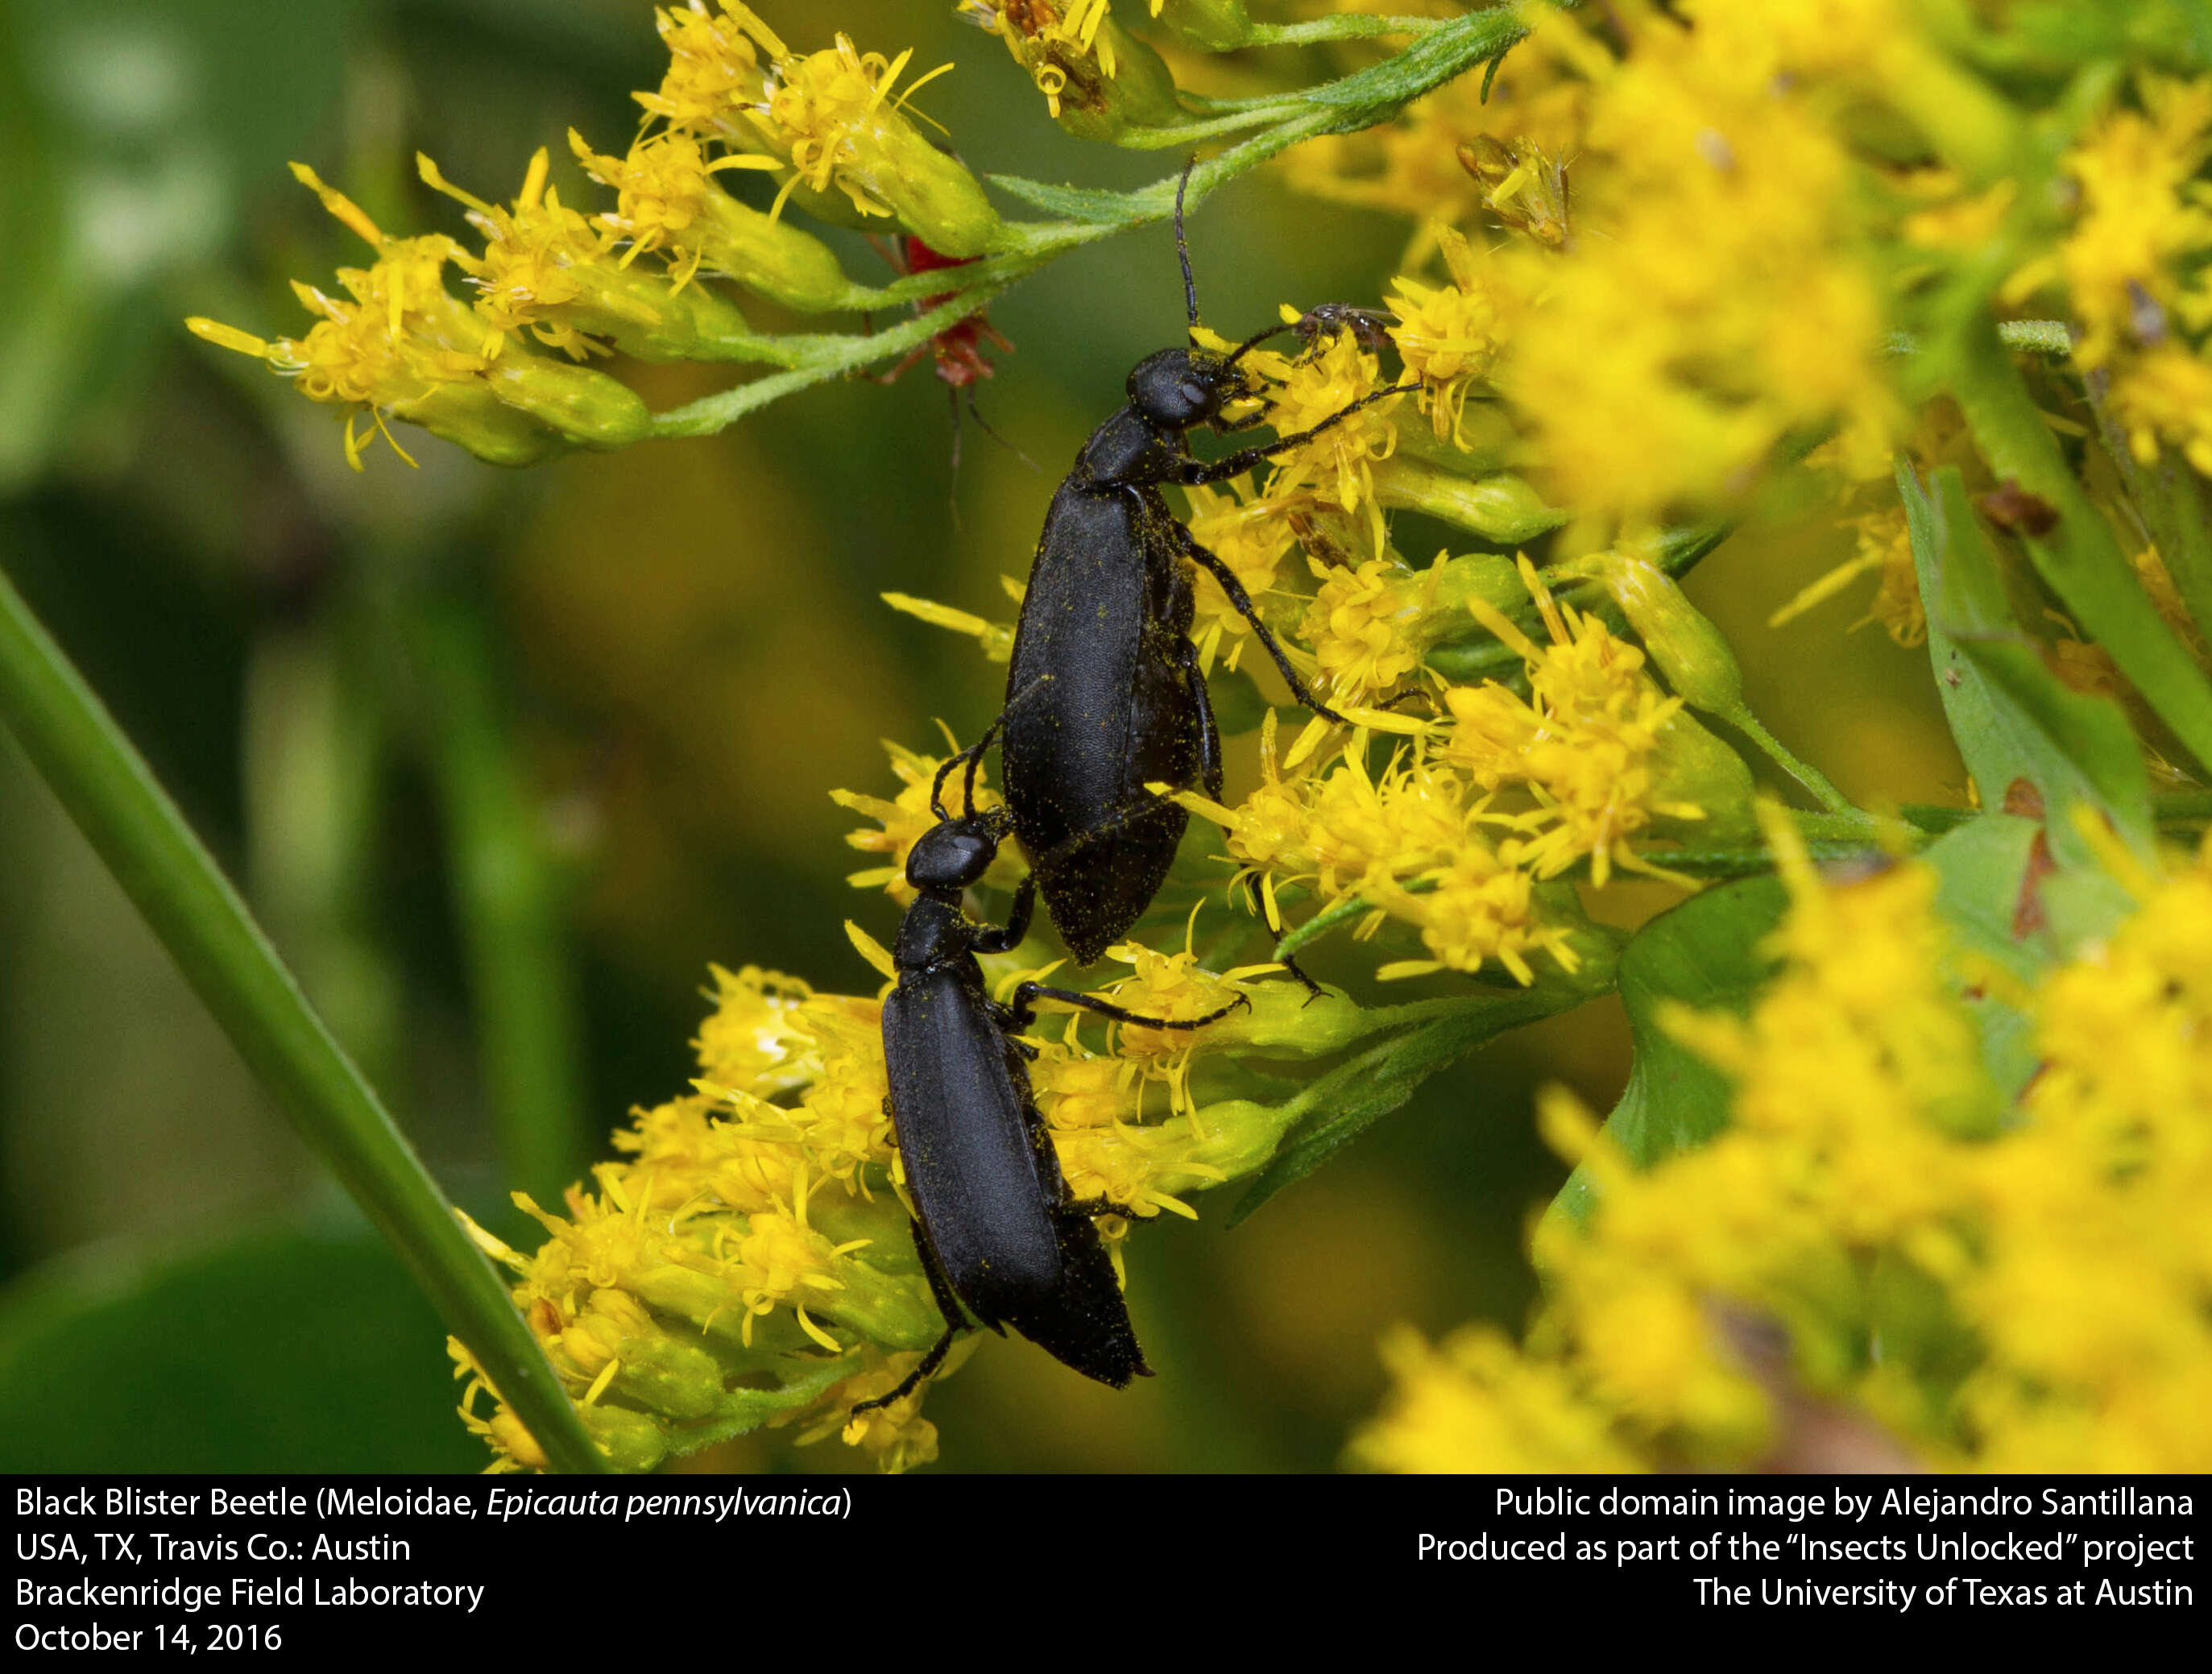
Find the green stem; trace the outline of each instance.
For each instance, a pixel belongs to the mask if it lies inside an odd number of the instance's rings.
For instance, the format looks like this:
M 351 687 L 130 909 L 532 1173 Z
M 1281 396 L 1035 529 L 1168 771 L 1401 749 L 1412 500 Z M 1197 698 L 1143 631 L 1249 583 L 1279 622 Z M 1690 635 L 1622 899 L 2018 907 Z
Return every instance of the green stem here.
M 832 336 L 821 338 L 792 369 L 750 381 L 653 417 L 651 432 L 657 438 L 710 435 L 780 397 L 926 344 L 931 338 L 985 307 L 1006 286 L 997 283 L 976 286 L 930 312 L 873 336 Z
M 483 624 L 464 606 L 434 603 L 426 609 L 415 639 L 436 708 L 424 729 L 443 814 L 448 862 L 470 971 L 483 1080 L 507 1181 L 544 1203 L 557 1202 L 586 1161 L 570 959 L 537 813 L 518 769 Z
M 1758 747 L 1814 797 L 1829 813 L 1863 819 L 1866 817 L 1821 771 L 1800 759 L 1768 730 L 1745 703 L 1739 702 L 1732 711 L 1721 713 L 1720 717 L 1747 736 Z
M 597 1472 L 607 1469 L 496 1275 L 463 1231 L 450 1204 L 359 1073 L 307 1002 L 238 895 L 118 727 L 3 574 L 0 577 L 0 715 L 258 1077 L 276 1095 L 296 1126 L 409 1267 L 453 1334 L 461 1339 L 558 1470 Z

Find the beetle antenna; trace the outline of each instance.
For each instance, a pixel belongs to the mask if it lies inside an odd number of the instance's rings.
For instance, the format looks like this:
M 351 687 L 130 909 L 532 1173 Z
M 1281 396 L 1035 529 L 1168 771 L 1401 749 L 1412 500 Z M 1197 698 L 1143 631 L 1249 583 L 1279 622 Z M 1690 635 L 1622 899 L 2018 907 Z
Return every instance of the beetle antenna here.
M 1297 321 L 1277 325 L 1256 334 L 1240 344 L 1226 358 L 1225 365 L 1233 366 L 1248 352 L 1270 339 L 1287 332 L 1297 331 L 1299 327 Z
M 1187 160 L 1177 186 L 1175 221 L 1176 247 L 1186 295 L 1188 326 L 1194 331 L 1199 317 L 1194 273 L 1187 246 L 1184 221 L 1184 203 L 1188 182 L 1197 160 L 1194 155 Z

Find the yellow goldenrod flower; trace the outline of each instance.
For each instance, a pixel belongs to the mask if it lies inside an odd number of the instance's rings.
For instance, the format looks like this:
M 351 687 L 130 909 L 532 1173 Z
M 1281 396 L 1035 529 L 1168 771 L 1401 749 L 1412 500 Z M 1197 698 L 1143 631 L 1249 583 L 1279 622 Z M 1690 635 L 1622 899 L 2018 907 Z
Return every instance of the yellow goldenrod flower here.
M 1403 398 L 1390 398 L 1375 403 L 1312 439 L 1275 457 L 1265 497 L 1275 502 L 1310 484 L 1316 494 L 1349 513 L 1368 505 L 1376 526 L 1375 543 L 1381 545 L 1380 511 L 1375 502 L 1372 462 L 1388 458 L 1396 447 L 1396 428 L 1390 417 Z M 1261 352 L 1248 356 L 1247 365 L 1267 383 L 1267 423 L 1283 436 L 1309 430 L 1376 391 L 1378 386 L 1378 357 L 1362 349 L 1354 332 L 1334 332 L 1316 351 L 1291 359 Z
M 1283 506 L 1227 490 L 1202 486 L 1188 490 L 1192 510 L 1188 524 L 1195 540 L 1223 561 L 1263 612 L 1269 594 L 1275 590 L 1281 561 L 1293 545 L 1293 526 Z M 1210 672 L 1217 659 L 1231 671 L 1238 667 L 1250 634 L 1249 620 L 1232 606 L 1214 576 L 1202 569 L 1194 570 L 1196 619 L 1192 634 L 1203 667 Z
M 1520 229 L 1550 247 L 1565 241 L 1565 166 L 1583 149 L 1591 86 L 1553 55 L 1518 49 L 1502 60 L 1494 76 L 1468 76 L 1452 81 L 1410 107 L 1395 123 L 1360 133 L 1321 137 L 1291 150 L 1283 163 L 1291 184 L 1311 195 L 1406 216 L 1417 225 L 1404 265 L 1413 267 L 1432 250 L 1438 227 L 1474 228 L 1487 216 L 1516 215 L 1528 224 Z M 1501 153 L 1510 161 L 1497 180 L 1484 178 Z M 1514 169 L 1526 167 L 1524 177 L 1503 192 Z M 1556 212 L 1544 200 L 1555 191 L 1559 201 Z M 1556 214 L 1560 237 L 1551 236 Z
M 1471 598 L 1468 608 L 1493 635 L 1523 657 L 1532 693 L 1528 700 L 1495 682 L 1447 690 L 1443 700 L 1457 724 L 1441 756 L 1486 790 L 1517 786 L 1533 797 L 1537 832 L 1528 840 L 1525 860 L 1539 877 L 1551 877 L 1587 856 L 1593 880 L 1602 885 L 1614 864 L 1648 873 L 1656 871 L 1631 842 L 1656 819 L 1717 822 L 1729 828 L 1748 817 L 1752 780 L 1741 761 L 1682 713 L 1682 699 L 1664 696 L 1644 669 L 1644 653 L 1611 634 L 1602 623 L 1556 601 L 1523 558 L 1522 578 L 1538 606 L 1552 642 L 1540 647 L 1487 602 Z
M 188 319 L 186 326 L 202 338 L 263 360 L 312 399 L 347 407 L 345 444 L 349 462 L 358 471 L 367 435 L 356 428 L 363 416 L 406 459 L 384 424 L 386 414 L 415 423 L 495 464 L 530 464 L 566 446 L 620 447 L 645 435 L 648 415 L 636 395 L 604 374 L 532 356 L 493 330 L 443 289 L 443 265 L 464 253 L 442 235 L 403 240 L 388 237 L 349 199 L 325 185 L 311 169 L 295 162 L 292 170 L 332 215 L 379 252 L 371 269 L 340 269 L 338 279 L 350 301 L 297 283 L 293 288 L 304 306 L 321 318 L 305 338 L 269 341 L 203 318 Z
M 1401 275 L 1387 304 L 1399 319 L 1391 332 L 1408 374 L 1419 380 L 1419 406 L 1430 416 L 1438 438 L 1457 435 L 1469 387 L 1486 376 L 1498 355 L 1504 326 L 1499 295 L 1486 286 L 1468 240 L 1453 228 L 1438 227 L 1434 233 L 1454 281 L 1450 288 L 1432 287 Z
M 804 55 L 793 52 L 757 15 L 735 0 L 724 0 L 724 9 L 770 60 L 763 100 L 735 112 L 751 137 L 791 169 L 775 209 L 802 188 L 811 211 L 836 217 L 840 204 L 856 225 L 890 216 L 945 256 L 970 258 L 985 254 L 999 228 L 999 218 L 971 173 L 917 131 L 903 113 L 914 93 L 952 66 L 946 64 L 916 78 L 894 98 L 893 88 L 913 56 L 910 48 L 890 58 L 861 52 L 842 33 L 830 49 Z
M 712 175 L 725 169 L 775 167 L 774 160 L 735 154 L 710 161 L 696 139 L 678 131 L 641 138 L 622 159 L 597 153 L 572 129 L 570 146 L 592 180 L 618 192 L 617 208 L 596 217 L 604 227 L 629 241 L 624 264 L 649 251 L 665 251 L 682 290 L 702 269 L 726 277 L 793 307 L 816 311 L 848 305 L 854 289 L 824 244 L 799 229 L 735 200 L 714 182 Z
M 1110 0 L 960 0 L 956 12 L 965 21 L 999 36 L 1043 95 L 1054 119 L 1079 137 L 1111 142 L 1132 127 L 1158 126 L 1182 119 L 1173 80 L 1157 52 L 1124 32 L 1111 15 Z
M 741 143 L 750 138 L 750 130 L 738 120 L 738 113 L 755 109 L 766 101 L 770 82 L 753 40 L 738 14 L 712 14 L 703 0 L 690 0 L 687 8 L 655 8 L 656 28 L 671 57 L 671 67 L 656 93 L 635 95 L 647 113 L 675 129 L 714 134 L 726 143 Z
M 426 184 L 469 207 L 468 218 L 487 240 L 481 259 L 456 248 L 453 259 L 471 277 L 480 294 L 474 307 L 489 327 L 486 354 L 495 353 L 507 334 L 524 330 L 580 360 L 614 347 L 641 360 L 713 359 L 720 344 L 746 335 L 746 322 L 739 311 L 699 286 L 674 285 L 630 269 L 611 253 L 616 234 L 561 204 L 557 192 L 547 186 L 550 155 L 543 147 L 534 155 L 521 192 L 510 210 L 479 199 L 447 182 L 428 156 L 417 155 L 418 169 Z
M 1522 136 L 1507 143 L 1483 134 L 1456 149 L 1461 166 L 1484 188 L 1481 204 L 1506 226 L 1554 249 L 1565 246 L 1569 238 L 1567 161 L 1564 156 L 1546 155 L 1543 148 Z

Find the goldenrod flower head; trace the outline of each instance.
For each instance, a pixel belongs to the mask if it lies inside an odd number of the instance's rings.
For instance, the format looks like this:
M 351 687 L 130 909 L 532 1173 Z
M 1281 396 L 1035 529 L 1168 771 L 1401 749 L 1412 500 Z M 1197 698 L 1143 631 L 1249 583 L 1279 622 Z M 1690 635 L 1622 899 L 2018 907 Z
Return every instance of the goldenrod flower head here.
M 574 270 L 599 261 L 612 243 L 611 234 L 594 230 L 582 214 L 561 205 L 557 192 L 546 186 L 550 155 L 543 147 L 533 155 L 524 185 L 511 210 L 476 198 L 447 183 L 428 156 L 418 155 L 418 168 L 426 184 L 468 206 L 468 218 L 487 240 L 480 259 L 456 248 L 453 258 L 473 279 L 480 293 L 475 309 L 489 328 L 484 353 L 495 354 L 506 334 L 527 327 L 543 341 L 580 359 L 605 349 L 551 314 L 586 296 L 586 288 Z
M 1436 435 L 1442 439 L 1457 435 L 1466 399 L 1472 386 L 1487 376 L 1499 350 L 1504 324 L 1498 294 L 1484 283 L 1484 275 L 1467 240 L 1453 228 L 1439 227 L 1434 232 L 1454 283 L 1448 288 L 1430 286 L 1406 276 L 1396 278 L 1388 305 L 1400 322 L 1390 330 L 1407 373 L 1421 381 L 1417 403 L 1431 417 Z
M 1233 810 L 1193 792 L 1176 792 L 1172 799 L 1223 828 L 1230 856 L 1255 872 L 1297 875 L 1311 871 L 1317 862 L 1310 845 L 1311 782 L 1301 774 L 1285 778 L 1277 746 L 1276 717 L 1271 709 L 1263 720 L 1261 743 L 1262 782 Z
M 1443 701 L 1456 723 L 1441 758 L 1464 770 L 1484 790 L 1517 786 L 1530 794 L 1534 804 L 1523 859 L 1538 877 L 1550 877 L 1587 856 L 1594 882 L 1605 883 L 1613 864 L 1652 872 L 1631 843 L 1657 818 L 1699 819 L 1706 811 L 1671 782 L 1662 753 L 1676 740 L 1694 740 L 1680 698 L 1665 696 L 1645 671 L 1644 652 L 1612 634 L 1603 623 L 1557 601 L 1523 558 L 1522 575 L 1551 638 L 1539 646 L 1486 601 L 1470 598 L 1468 607 L 1497 637 L 1522 655 L 1531 691 L 1528 700 L 1495 682 L 1447 689 Z M 1736 761 L 1747 809 L 1750 776 Z M 1709 777 L 1711 765 L 1699 752 L 1699 778 Z
M 1358 705 L 1397 688 L 1421 663 L 1429 642 L 1417 631 L 1426 616 L 1428 576 L 1413 574 L 1385 559 L 1376 559 L 1349 570 L 1313 566 L 1322 582 L 1306 613 L 1301 636 L 1310 644 L 1328 694 Z
M 1439 226 L 1474 227 L 1486 214 L 1518 216 L 1521 229 L 1551 248 L 1565 241 L 1565 165 L 1583 149 L 1591 86 L 1555 55 L 1518 49 L 1504 58 L 1494 75 L 1457 77 L 1411 107 L 1390 125 L 1358 133 L 1319 137 L 1291 150 L 1283 164 L 1293 185 L 1315 196 L 1401 214 L 1417 224 L 1404 265 L 1414 267 L 1430 253 Z M 1488 179 L 1501 154 L 1508 161 L 1503 171 Z M 1516 168 L 1526 168 L 1521 180 L 1508 183 Z
M 861 51 L 842 33 L 830 48 L 810 54 L 795 53 L 756 15 L 735 0 L 724 0 L 724 9 L 769 61 L 761 94 L 718 127 L 723 137 L 764 148 L 774 155 L 753 160 L 790 169 L 770 215 L 775 218 L 795 192 L 814 213 L 866 224 L 871 218 L 894 218 L 945 256 L 965 259 L 984 254 L 998 228 L 998 217 L 975 179 L 957 161 L 936 149 L 908 121 L 904 108 L 919 88 L 952 67 L 947 64 L 910 82 L 894 97 L 895 86 L 913 56 L 910 48 L 892 58 Z
M 708 11 L 703 0 L 692 0 L 687 8 L 655 8 L 656 27 L 671 56 L 671 66 L 656 93 L 635 94 L 639 104 L 672 127 L 715 132 L 726 140 L 738 137 L 732 113 L 758 106 L 766 97 L 769 76 L 760 64 L 758 53 L 739 16 L 729 11 L 719 16 Z
M 1336 768 L 1318 782 L 1314 794 L 1306 839 L 1314 859 L 1317 892 L 1327 900 L 1347 898 L 1384 880 L 1412 876 L 1448 863 L 1467 841 L 1471 815 L 1462 783 L 1416 753 L 1395 757 L 1379 780 L 1370 776 L 1364 748 L 1356 742 Z
M 1267 380 L 1267 423 L 1282 435 L 1309 430 L 1374 392 L 1378 385 L 1378 357 L 1362 349 L 1354 332 L 1335 332 L 1314 352 L 1293 359 L 1258 353 L 1247 358 L 1254 372 Z M 1375 403 L 1306 442 L 1276 457 L 1267 497 L 1275 501 L 1310 484 L 1317 494 L 1348 512 L 1375 504 L 1371 464 L 1389 456 L 1396 446 L 1396 429 L 1391 416 L 1403 398 L 1390 398 Z
M 1395 916 L 1417 924 L 1434 959 L 1388 964 L 1376 973 L 1385 980 L 1422 975 L 1442 968 L 1473 972 L 1493 959 L 1524 986 L 1535 981 L 1530 954 L 1546 953 L 1559 969 L 1571 973 L 1577 966 L 1568 924 L 1548 918 L 1536 899 L 1535 880 L 1521 864 L 1522 844 L 1509 837 L 1495 848 L 1476 835 L 1465 837 L 1443 867 L 1423 875 L 1433 887 L 1418 896 L 1387 885 L 1369 884 L 1368 892 Z
M 685 280 L 696 271 L 706 252 L 690 231 L 708 210 L 708 193 L 720 193 L 710 180 L 717 168 L 745 166 L 746 159 L 730 156 L 711 162 L 699 142 L 688 134 L 671 131 L 641 139 L 621 158 L 594 153 L 579 134 L 571 130 L 569 144 L 592 179 L 618 193 L 617 208 L 596 217 L 605 227 L 629 242 L 626 262 L 644 253 L 666 248 Z
M 711 965 L 716 1005 L 692 1044 L 705 1078 L 715 1086 L 766 1099 L 785 1095 L 818 1080 L 824 1071 L 816 1028 L 808 1019 L 814 991 L 802 980 L 750 965 L 735 973 Z
M 427 185 L 468 206 L 468 218 L 487 240 L 481 258 L 456 249 L 453 259 L 470 275 L 479 293 L 474 307 L 490 329 L 486 353 L 494 353 L 505 333 L 524 330 L 578 360 L 617 347 L 639 358 L 657 361 L 712 356 L 717 340 L 742 336 L 747 323 L 735 308 L 700 287 L 676 284 L 627 266 L 629 257 L 615 257 L 616 232 L 562 204 L 557 192 L 546 185 L 550 155 L 542 148 L 535 155 L 512 210 L 485 202 L 447 181 L 429 157 L 418 155 L 418 169 Z
M 1567 160 L 1564 155 L 1547 155 L 1540 146 L 1523 136 L 1505 143 L 1482 134 L 1458 148 L 1456 156 L 1463 169 L 1484 188 L 1480 204 L 1509 228 L 1555 250 L 1565 246 L 1569 239 Z
M 902 904 L 910 904 L 915 893 L 905 880 L 905 861 L 915 841 L 939 822 L 931 806 L 931 792 L 945 758 L 924 756 L 885 740 L 884 745 L 902 788 L 895 799 L 888 800 L 842 789 L 830 792 L 834 802 L 878 822 L 877 830 L 860 829 L 847 834 L 848 846 L 885 857 L 887 864 L 850 874 L 848 880 L 856 888 L 880 888 Z M 947 808 L 957 814 L 964 811 L 965 770 L 957 770 L 946 779 L 945 792 Z M 995 861 L 988 879 L 1005 887 L 1018 880 L 1019 863 L 1007 852 Z M 973 812 L 983 812 L 1001 805 L 999 794 L 988 788 L 978 767 Z

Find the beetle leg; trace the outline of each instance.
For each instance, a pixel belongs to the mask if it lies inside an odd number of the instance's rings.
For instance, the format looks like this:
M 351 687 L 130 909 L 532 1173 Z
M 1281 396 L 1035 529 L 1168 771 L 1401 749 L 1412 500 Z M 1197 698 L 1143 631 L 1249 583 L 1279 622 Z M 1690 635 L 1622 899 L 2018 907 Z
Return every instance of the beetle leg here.
M 1283 675 L 1296 701 L 1318 715 L 1338 725 L 1347 724 L 1346 718 L 1322 701 L 1292 666 L 1277 638 L 1259 615 L 1248 591 L 1226 563 L 1197 540 L 1184 525 L 1171 521 L 1172 537 L 1183 553 L 1214 577 L 1231 604 L 1250 624 L 1260 642 Z
M 1036 888 L 1034 873 L 1024 877 L 1016 891 L 1008 922 L 1002 928 L 985 928 L 975 936 L 971 950 L 978 953 L 994 954 L 1006 953 L 1018 946 L 1028 934 L 1033 914 Z
M 1279 945 L 1285 934 L 1282 925 L 1269 910 L 1265 894 L 1255 874 L 1248 874 L 1245 880 L 1255 910 L 1269 932 L 1276 945 L 1274 957 L 1308 991 L 1308 1004 L 1324 996 L 1324 989 L 1298 965 L 1294 958 L 1281 952 Z
M 852 1415 L 889 1407 L 912 1393 L 917 1386 L 938 1369 L 963 1327 L 961 1306 L 927 1245 L 919 1221 L 910 1221 L 910 1231 L 935 1302 L 946 1323 L 946 1330 L 906 1378 L 888 1395 L 855 1404 Z
M 1240 449 L 1209 463 L 1191 458 L 1176 461 L 1156 480 L 1188 486 L 1215 484 L 1232 479 L 1251 469 L 1253 466 L 1296 447 L 1338 425 L 1364 407 L 1390 396 L 1408 393 L 1419 387 L 1418 381 L 1389 386 L 1368 394 L 1308 429 L 1266 444 Z
M 1014 990 L 1014 1011 L 1026 1023 L 1034 1019 L 1033 1001 L 1041 998 L 1054 999 L 1125 1023 L 1157 1029 L 1188 1031 L 1205 1026 L 1223 1018 L 1240 1007 L 1249 1007 L 1249 998 L 1240 993 L 1231 1003 L 1200 1017 L 1183 1020 L 1156 1019 L 1141 1015 L 1089 994 L 1051 987 L 1034 982 L 1024 982 Z

